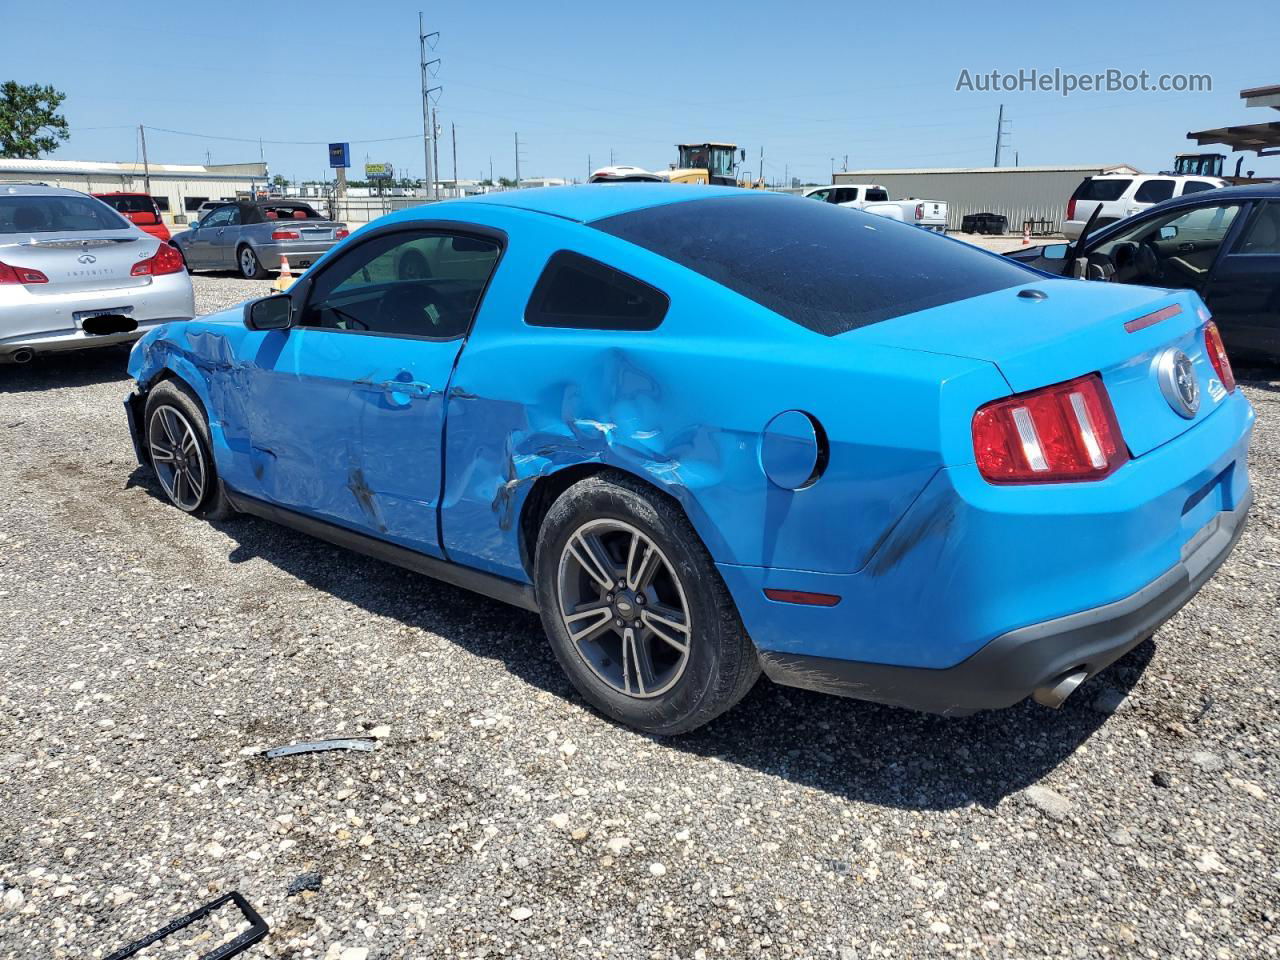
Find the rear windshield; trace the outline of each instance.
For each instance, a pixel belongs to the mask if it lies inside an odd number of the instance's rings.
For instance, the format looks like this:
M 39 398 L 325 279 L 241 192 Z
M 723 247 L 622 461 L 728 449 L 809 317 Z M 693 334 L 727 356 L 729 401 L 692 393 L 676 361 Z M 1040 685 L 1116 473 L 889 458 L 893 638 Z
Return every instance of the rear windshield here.
M 273 205 L 268 204 L 259 206 L 264 218 L 270 220 L 279 219 L 283 220 L 296 219 L 321 219 L 320 215 L 307 205 Z
M 1128 178 L 1091 178 L 1083 181 L 1073 195 L 1073 199 L 1079 200 L 1102 201 L 1112 201 L 1120 198 L 1133 181 Z
M 151 198 L 144 196 L 108 196 L 99 198 L 121 213 L 155 213 L 155 206 Z
M 590 225 L 677 262 L 815 332 L 832 336 L 901 315 L 1030 282 L 1037 275 L 1015 263 L 910 226 L 842 207 L 774 195 L 746 195 L 665 204 L 596 221 Z
M 54 232 L 63 233 L 131 229 L 131 224 L 96 199 L 79 196 L 1 196 L 0 201 L 0 235 L 15 235 Z

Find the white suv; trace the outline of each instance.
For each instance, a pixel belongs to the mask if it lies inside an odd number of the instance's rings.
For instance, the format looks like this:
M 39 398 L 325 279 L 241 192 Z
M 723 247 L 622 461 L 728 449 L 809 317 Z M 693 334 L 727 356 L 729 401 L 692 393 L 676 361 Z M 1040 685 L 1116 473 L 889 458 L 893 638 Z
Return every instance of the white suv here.
M 1105 174 L 1086 178 L 1078 187 L 1068 202 L 1062 232 L 1069 241 L 1077 239 L 1097 206 L 1102 207 L 1093 229 L 1128 217 L 1164 200 L 1177 196 L 1227 186 L 1226 181 L 1218 178 L 1167 175 L 1163 174 Z

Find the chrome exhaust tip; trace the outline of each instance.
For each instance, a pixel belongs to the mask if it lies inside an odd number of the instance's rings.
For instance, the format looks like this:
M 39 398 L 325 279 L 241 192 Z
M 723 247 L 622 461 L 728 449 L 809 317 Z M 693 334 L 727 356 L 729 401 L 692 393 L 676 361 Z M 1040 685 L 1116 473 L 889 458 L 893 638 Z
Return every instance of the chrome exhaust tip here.
M 8 357 L 12 362 L 21 364 L 29 362 L 34 358 L 34 351 L 25 348 L 16 351 Z
M 1088 677 L 1088 672 L 1084 669 L 1079 669 L 1063 675 L 1051 684 L 1037 688 L 1032 695 L 1034 700 L 1041 705 L 1054 709 L 1060 708 L 1063 703 Z

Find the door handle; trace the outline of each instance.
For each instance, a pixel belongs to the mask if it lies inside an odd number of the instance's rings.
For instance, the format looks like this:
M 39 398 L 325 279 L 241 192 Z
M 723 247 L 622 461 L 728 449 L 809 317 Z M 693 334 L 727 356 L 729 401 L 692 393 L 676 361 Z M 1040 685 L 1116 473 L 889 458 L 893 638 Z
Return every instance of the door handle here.
M 379 385 L 388 393 L 396 394 L 425 399 L 430 397 L 432 391 L 430 384 L 424 382 L 399 380 L 388 380 Z

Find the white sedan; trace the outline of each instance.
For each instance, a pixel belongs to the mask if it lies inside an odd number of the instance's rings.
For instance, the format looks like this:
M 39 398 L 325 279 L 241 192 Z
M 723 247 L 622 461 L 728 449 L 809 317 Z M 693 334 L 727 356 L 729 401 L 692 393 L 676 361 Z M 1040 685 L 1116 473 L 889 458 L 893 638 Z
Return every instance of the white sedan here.
M 34 184 L 0 185 L 0 362 L 27 362 L 39 353 L 73 350 L 131 342 L 153 327 L 169 321 L 190 319 L 195 315 L 192 284 L 180 254 L 172 246 L 142 231 L 102 201 L 77 191 Z

